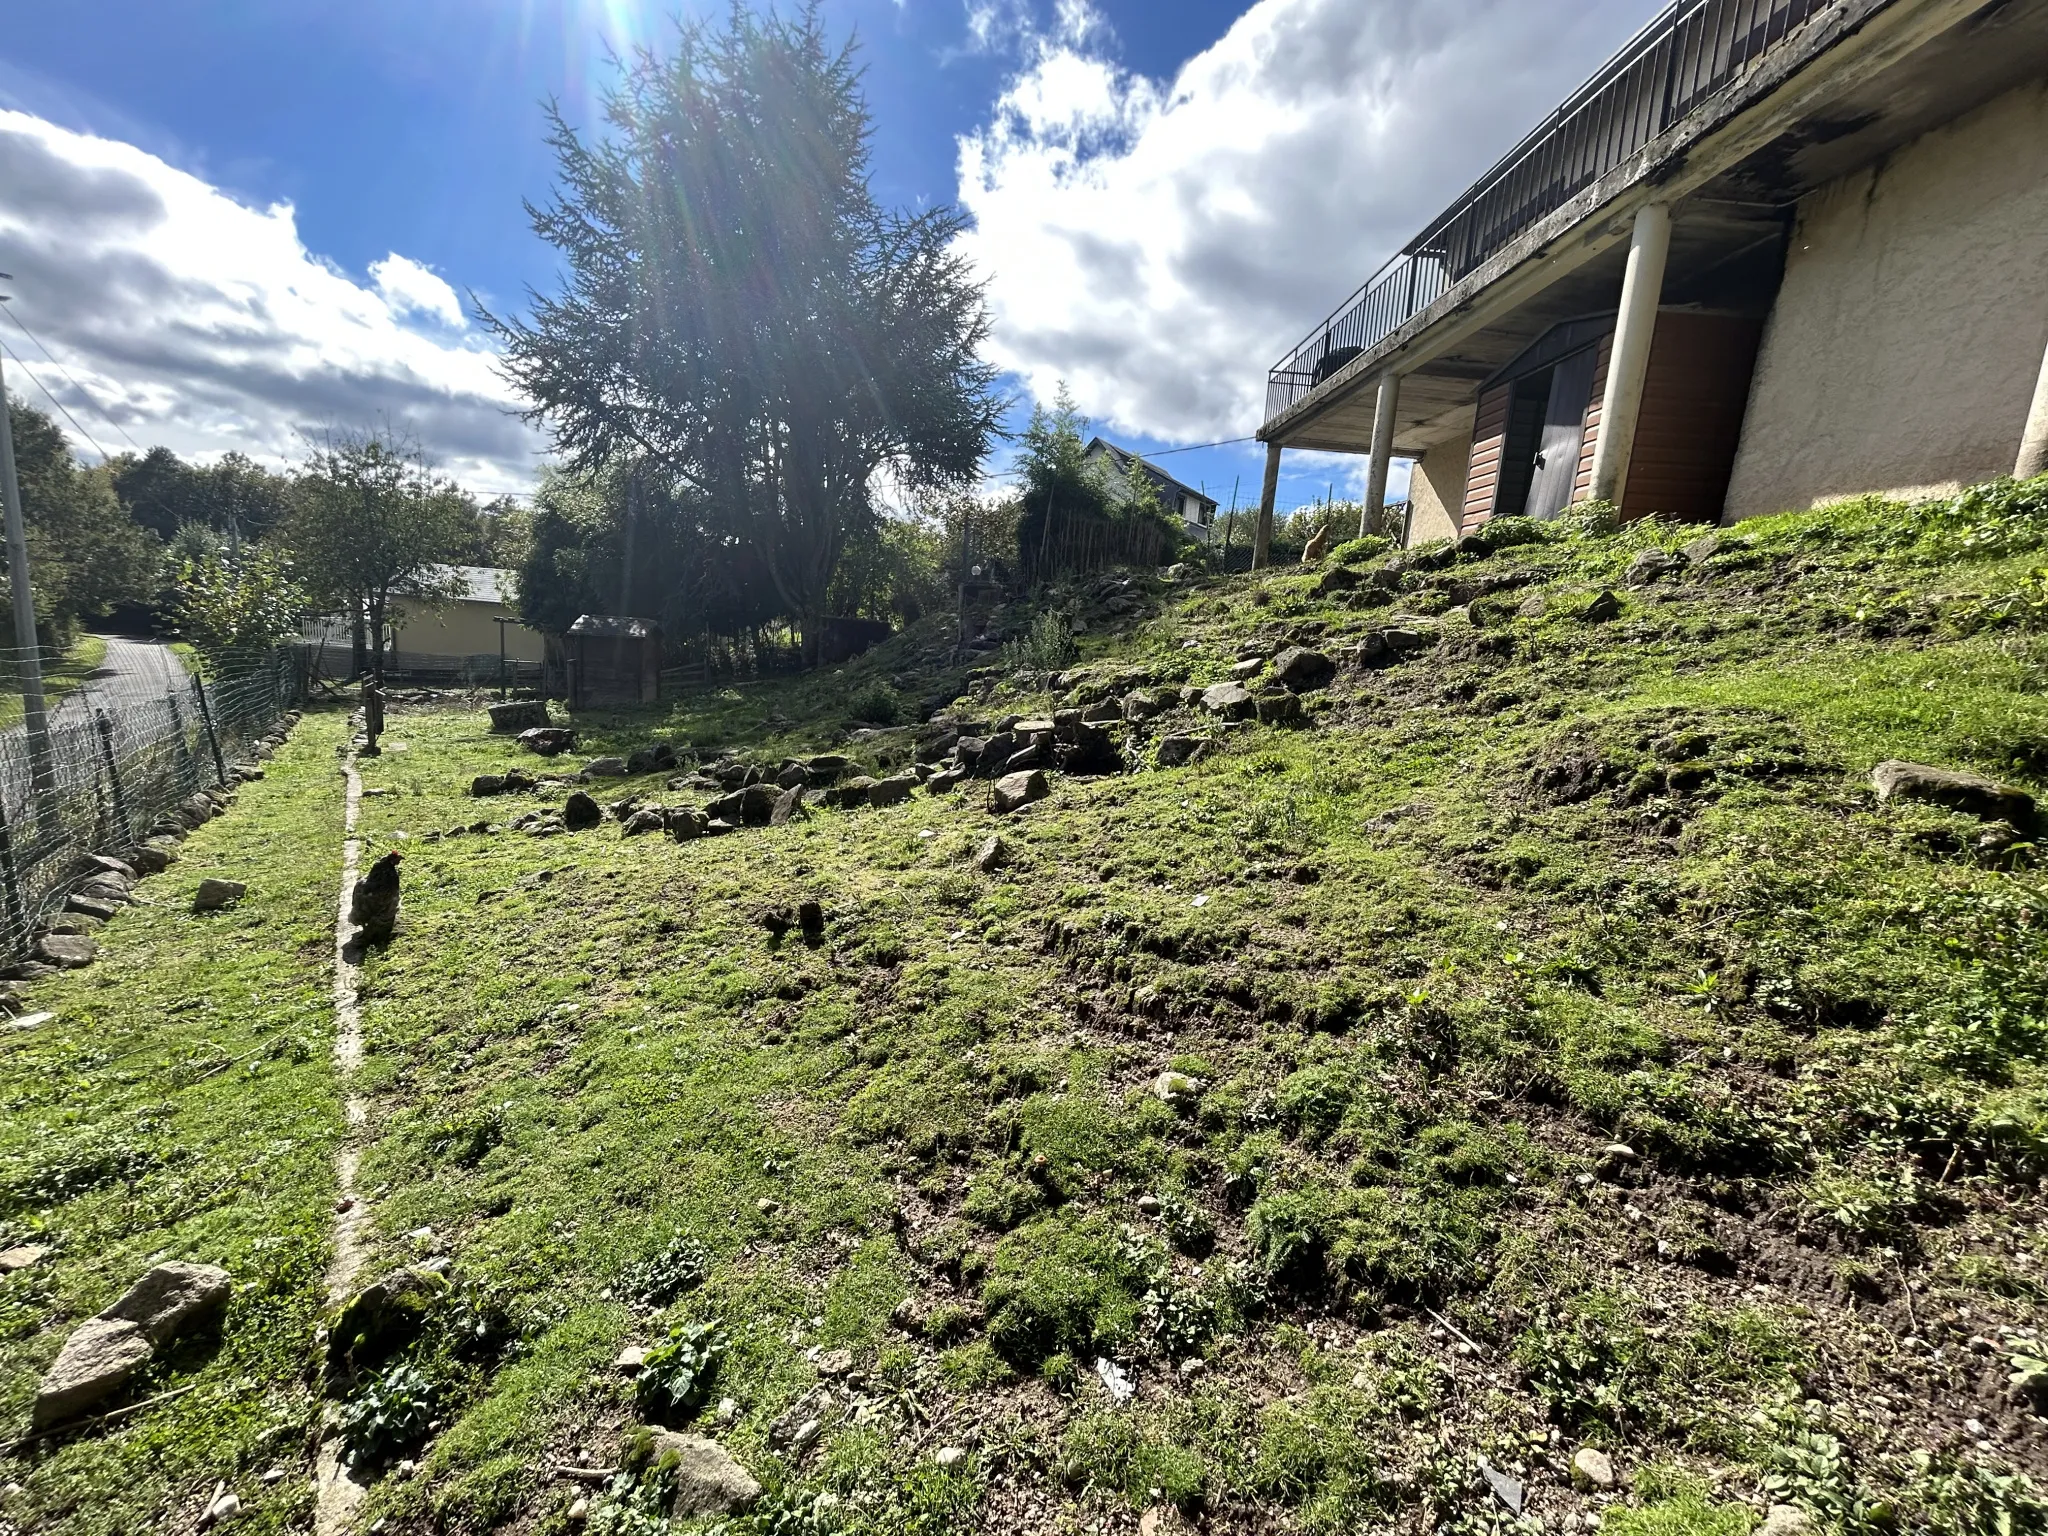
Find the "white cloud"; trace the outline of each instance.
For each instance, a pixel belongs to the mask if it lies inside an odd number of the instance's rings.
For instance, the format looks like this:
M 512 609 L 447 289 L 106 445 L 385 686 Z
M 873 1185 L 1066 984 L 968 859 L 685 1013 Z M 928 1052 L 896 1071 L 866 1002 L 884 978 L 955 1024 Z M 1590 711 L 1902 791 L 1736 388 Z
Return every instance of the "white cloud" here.
M 127 446 L 98 412 L 113 416 L 133 439 L 202 457 L 235 448 L 273 464 L 302 454 L 304 434 L 387 423 L 416 437 L 440 467 L 481 492 L 529 485 L 541 441 L 510 413 L 517 404 L 482 341 L 463 331 L 462 309 L 450 284 L 418 262 L 393 252 L 359 282 L 305 247 L 290 204 L 255 209 L 135 146 L 70 131 L 27 113 L 0 110 L 0 269 L 14 273 L 12 307 L 82 387 L 75 389 L 9 326 L 0 333 L 103 445 Z M 17 372 L 9 374 L 17 395 L 38 398 Z
M 1258 0 L 1219 41 L 1162 83 L 1126 71 L 1108 53 L 1101 24 L 1080 0 L 1061 0 L 1052 32 L 1021 32 L 1022 62 L 981 130 L 959 141 L 960 201 L 975 221 L 961 241 L 990 281 L 995 358 L 1045 401 L 1064 377 L 1083 410 L 1118 429 L 1176 441 L 1241 435 L 1261 420 L 1265 369 L 1584 78 L 1654 10 L 1653 0 Z M 1013 6 L 984 8 L 1010 22 Z
M 457 293 L 445 280 L 421 263 L 393 252 L 381 260 L 371 263 L 368 271 L 377 291 L 395 316 L 418 315 L 452 329 L 461 329 L 465 323 Z

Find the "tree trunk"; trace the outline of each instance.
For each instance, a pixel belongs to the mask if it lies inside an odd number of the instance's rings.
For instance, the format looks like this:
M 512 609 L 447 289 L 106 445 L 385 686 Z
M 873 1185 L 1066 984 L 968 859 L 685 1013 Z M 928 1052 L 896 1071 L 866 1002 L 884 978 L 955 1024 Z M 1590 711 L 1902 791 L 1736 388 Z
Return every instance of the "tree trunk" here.
M 352 652 L 351 657 L 351 680 L 359 680 L 364 674 L 367 664 L 364 611 L 361 601 L 352 599 L 350 603 Z

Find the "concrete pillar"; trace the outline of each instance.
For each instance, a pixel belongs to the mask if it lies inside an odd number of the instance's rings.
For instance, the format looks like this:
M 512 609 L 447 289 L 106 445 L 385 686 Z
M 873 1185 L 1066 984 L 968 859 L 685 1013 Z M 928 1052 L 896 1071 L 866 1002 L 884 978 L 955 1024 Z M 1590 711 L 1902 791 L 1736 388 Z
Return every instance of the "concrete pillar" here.
M 1358 535 L 1381 531 L 1396 422 L 1400 385 L 1399 375 L 1390 369 L 1380 376 L 1377 393 L 1367 484 Z
M 1644 206 L 1636 215 L 1606 380 L 1591 478 L 1590 497 L 1619 506 L 1623 498 L 1668 254 L 1671 225 L 1669 205 L 1656 203 Z
M 1252 568 L 1257 571 L 1269 565 L 1277 484 L 1282 448 L 1278 442 L 1268 442 L 1260 506 L 1254 534 Z
M 2037 380 L 2019 452 L 2013 473 L 2015 479 L 2028 479 L 2048 472 L 2048 351 L 2044 351 L 2043 361 Z

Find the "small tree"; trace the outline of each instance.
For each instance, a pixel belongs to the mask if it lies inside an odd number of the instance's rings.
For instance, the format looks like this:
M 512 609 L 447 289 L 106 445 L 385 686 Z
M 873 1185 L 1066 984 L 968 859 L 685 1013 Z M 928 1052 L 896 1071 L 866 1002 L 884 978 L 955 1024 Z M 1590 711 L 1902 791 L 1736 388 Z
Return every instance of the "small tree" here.
M 173 610 L 178 632 L 193 644 L 203 661 L 216 673 L 231 670 L 238 661 L 270 650 L 297 630 L 305 596 L 293 579 L 289 560 L 276 550 L 259 547 L 236 559 L 217 552 L 183 560 L 178 568 Z
M 434 604 L 459 595 L 459 578 L 446 567 L 475 545 L 477 516 L 473 502 L 458 486 L 433 474 L 416 446 L 385 431 L 335 436 L 311 454 L 296 481 L 283 531 L 299 572 L 314 599 L 346 611 L 367 633 L 370 668 L 380 682 L 391 600 L 402 595 Z

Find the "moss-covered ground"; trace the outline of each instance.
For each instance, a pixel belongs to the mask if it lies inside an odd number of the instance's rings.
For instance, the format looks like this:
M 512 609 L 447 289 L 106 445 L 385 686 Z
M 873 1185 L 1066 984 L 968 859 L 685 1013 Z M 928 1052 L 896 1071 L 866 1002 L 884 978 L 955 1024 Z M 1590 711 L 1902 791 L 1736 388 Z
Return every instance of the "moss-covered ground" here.
M 1143 694 L 1120 776 L 1053 777 L 1050 797 L 999 819 L 984 784 L 697 841 L 505 829 L 568 791 L 473 800 L 469 780 L 520 759 L 474 707 L 394 710 L 389 752 L 362 764 L 367 854 L 403 853 L 404 918 L 363 974 L 369 1274 L 431 1263 L 451 1280 L 409 1346 L 337 1386 L 384 1532 L 540 1531 L 659 1532 L 659 1475 L 561 1476 L 621 1464 L 649 1415 L 716 1437 L 765 1485 L 744 1532 L 1279 1532 L 1576 1530 L 1741 1536 L 1779 1502 L 1840 1533 L 2043 1531 L 2043 1174 L 2048 1172 L 2048 950 L 2032 829 L 1872 793 L 1871 766 L 1891 756 L 1981 772 L 2039 794 L 2048 782 L 2048 492 L 2036 484 L 1910 508 L 1867 502 L 1746 524 L 1681 557 L 1700 529 L 1501 526 L 1470 551 L 1343 549 L 1316 570 L 1251 577 L 1095 577 L 999 615 L 1009 647 L 961 664 L 938 620 L 839 670 L 579 720 L 584 759 L 666 741 L 686 764 L 594 790 L 670 806 L 709 799 L 679 777 L 724 753 L 765 769 L 824 750 L 900 770 L 930 731 L 860 724 L 948 710 L 976 722 Z M 278 765 L 157 884 L 196 877 L 204 848 L 264 872 L 238 914 L 202 932 L 174 903 L 117 918 L 98 969 L 33 992 L 60 1022 L 0 1052 L 8 1100 L 6 1234 L 57 1233 L 62 1260 L 5 1281 L 4 1412 L 23 1422 L 33 1366 L 153 1252 L 219 1259 L 242 1281 L 216 1353 L 138 1385 L 214 1384 L 128 1421 L 0 1462 L 23 1529 L 132 1530 L 135 1509 L 192 1509 L 223 1478 L 271 1529 L 304 1528 L 326 1169 L 338 1119 L 320 1007 L 338 824 L 334 718 L 308 722 Z M 1224 725 L 1178 692 L 1297 642 L 1343 663 L 1295 722 Z M 90 1138 L 126 1138 L 144 1159 L 74 1190 L 52 1172 Z M 661 1402 L 613 1360 L 664 1343 Z M 1179 732 L 1213 743 L 1191 766 L 1156 767 L 1157 742 Z M 1572 1459 L 1606 1452 L 1615 1486 L 1575 1486 Z M 815 898 L 822 934 L 762 924 Z M 251 1051 L 297 1034 L 316 1047 L 303 1064 Z M 184 1082 L 203 1040 L 235 1068 Z M 995 831 L 1008 861 L 984 873 L 974 854 Z M 219 1200 L 186 1217 L 173 1185 Z

